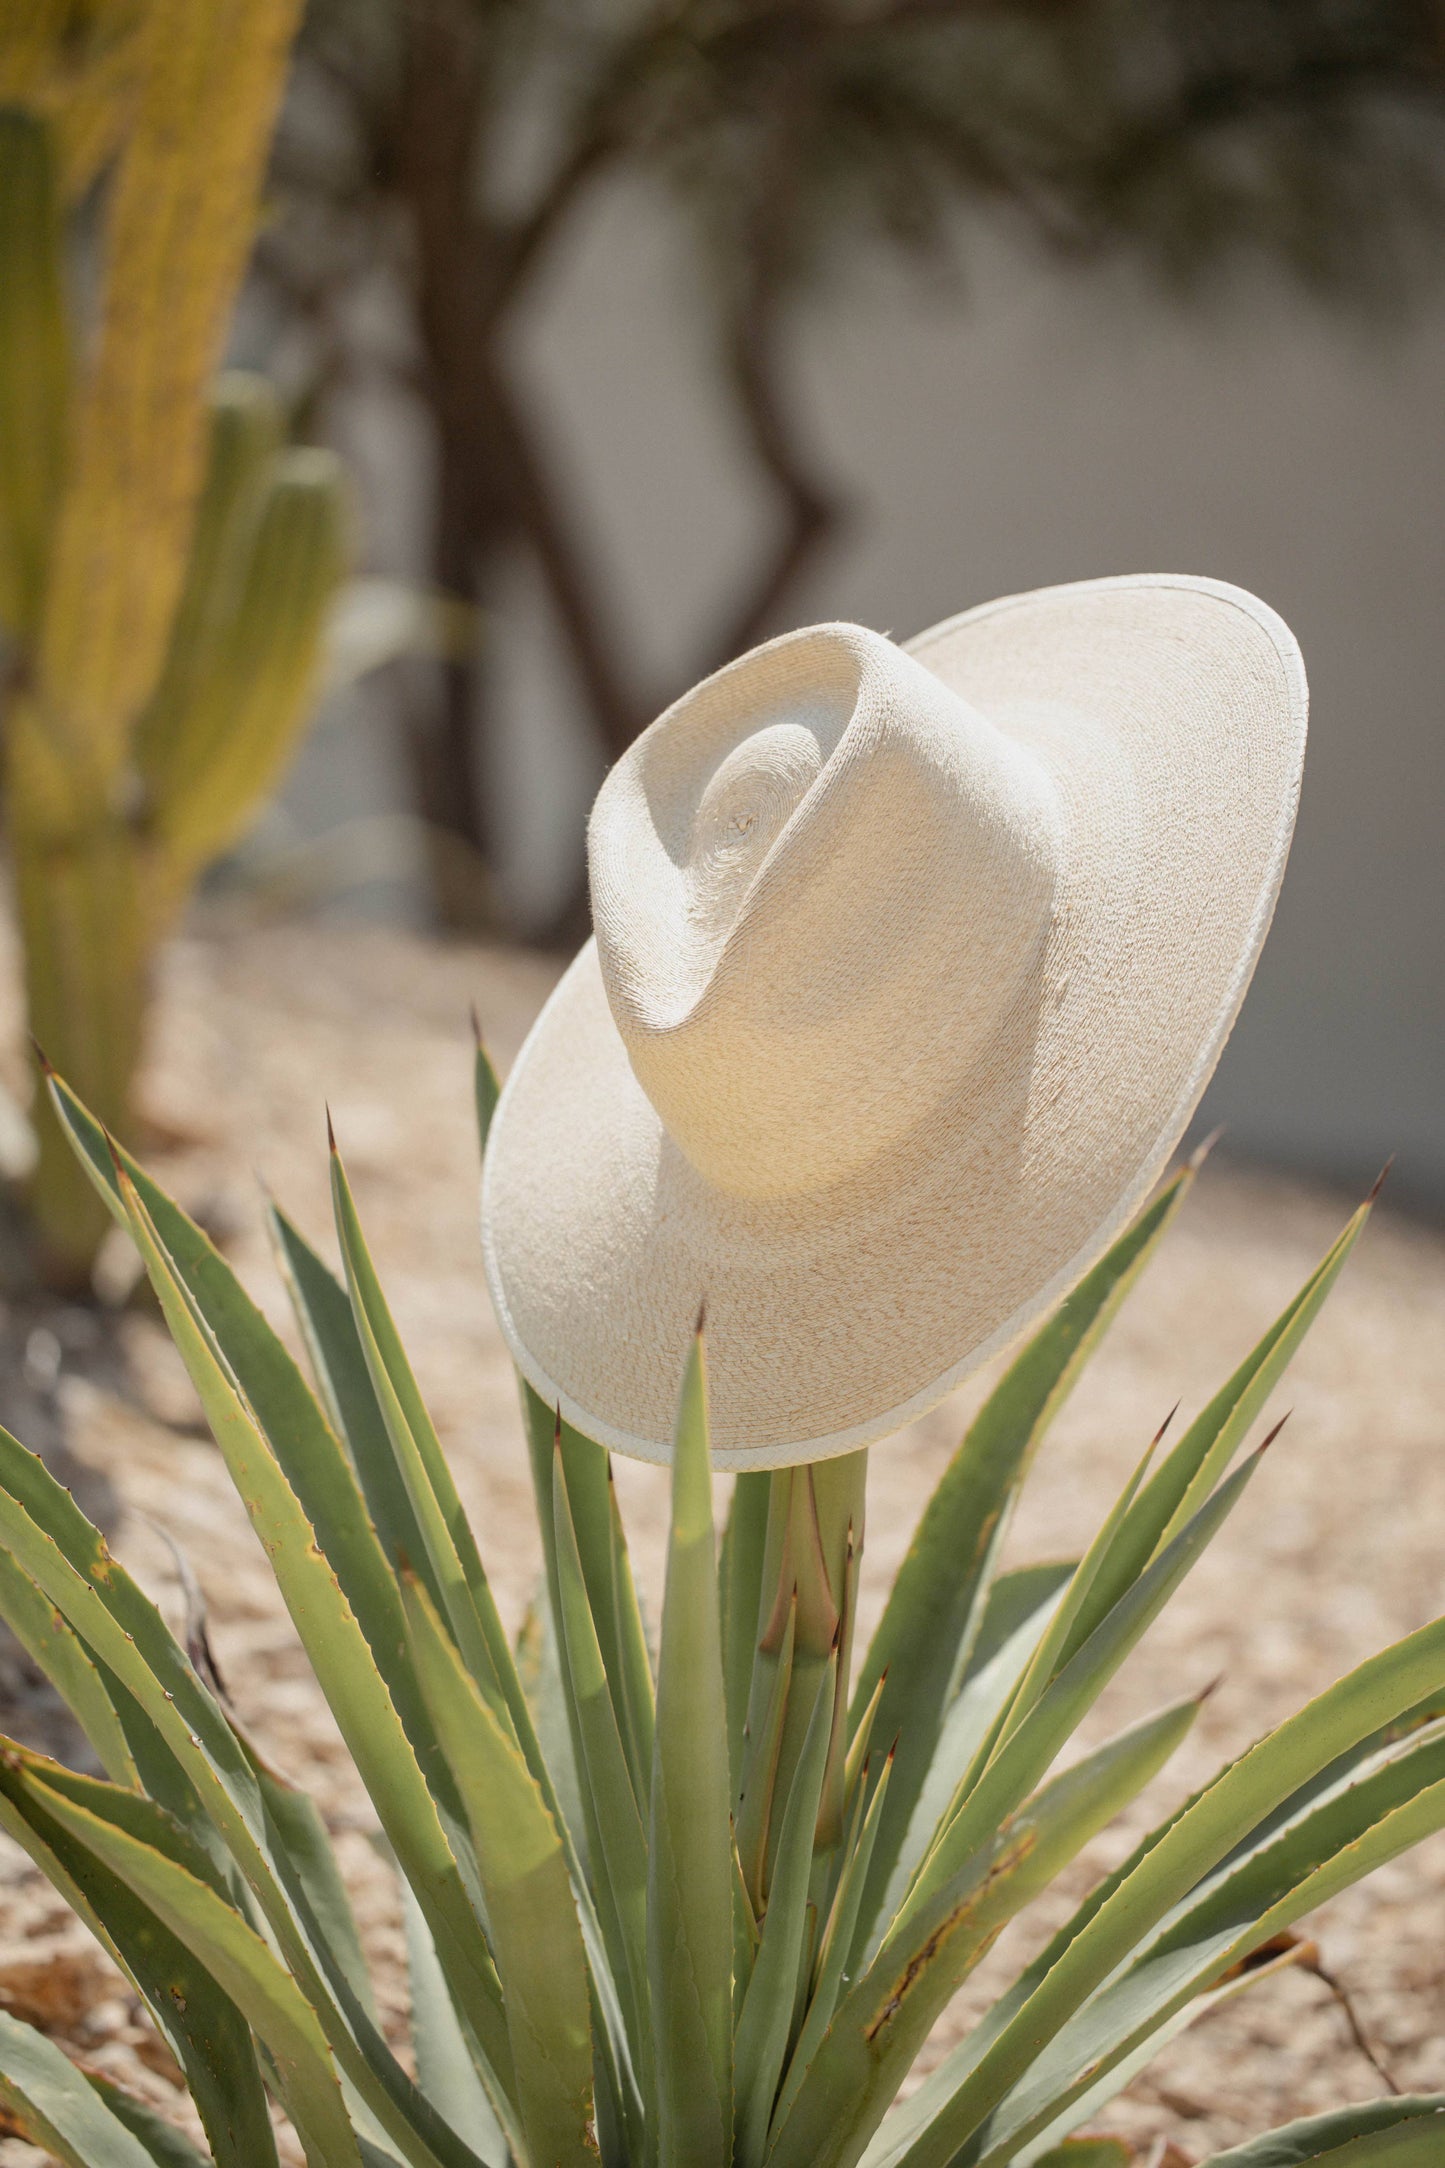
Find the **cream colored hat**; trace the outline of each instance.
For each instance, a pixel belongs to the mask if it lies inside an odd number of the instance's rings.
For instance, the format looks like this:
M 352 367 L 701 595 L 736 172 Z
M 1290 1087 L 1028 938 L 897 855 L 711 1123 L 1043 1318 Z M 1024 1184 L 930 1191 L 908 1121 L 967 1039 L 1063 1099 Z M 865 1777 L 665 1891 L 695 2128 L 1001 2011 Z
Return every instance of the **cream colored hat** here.
M 556 989 L 517 1059 L 494 1120 L 482 1187 L 485 1265 L 503 1332 L 526 1379 L 580 1429 L 624 1454 L 666 1460 L 690 1332 L 706 1300 L 716 1462 L 735 1469 L 823 1458 L 875 1440 L 924 1410 L 1068 1290 L 1146 1195 L 1187 1123 L 1230 1031 L 1269 925 L 1293 829 L 1305 740 L 1306 687 L 1297 644 L 1276 614 L 1246 592 L 1203 579 L 1158 576 L 1094 581 L 1002 600 L 946 621 L 903 647 L 853 624 L 822 625 L 773 640 L 704 681 L 649 728 L 606 778 L 590 820 L 589 853 L 595 934 Z

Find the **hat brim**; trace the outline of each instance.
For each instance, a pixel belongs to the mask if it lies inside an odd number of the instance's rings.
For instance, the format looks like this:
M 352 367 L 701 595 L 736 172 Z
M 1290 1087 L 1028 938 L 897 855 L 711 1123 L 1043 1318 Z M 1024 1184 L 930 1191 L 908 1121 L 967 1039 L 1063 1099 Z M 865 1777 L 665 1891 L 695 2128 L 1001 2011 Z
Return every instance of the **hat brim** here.
M 1298 647 L 1280 618 L 1244 590 L 1179 575 L 1088 582 L 1005 599 L 950 619 L 908 643 L 909 651 L 1050 768 L 1064 809 L 1064 853 L 1050 931 L 1032 975 L 991 1047 L 929 1119 L 928 1133 L 818 1195 L 749 1202 L 710 1187 L 673 1144 L 633 1073 L 589 942 L 557 987 L 519 1055 L 494 1117 L 482 1188 L 483 1258 L 501 1329 L 522 1374 L 569 1422 L 611 1449 L 650 1461 L 668 1461 L 678 1389 L 698 1308 L 706 1303 L 714 1458 L 720 1468 L 768 1467 L 840 1455 L 898 1430 L 1016 1337 L 1087 1270 L 1153 1187 L 1198 1102 L 1234 1021 L 1271 920 L 1293 831 L 1306 735 L 1306 686 Z

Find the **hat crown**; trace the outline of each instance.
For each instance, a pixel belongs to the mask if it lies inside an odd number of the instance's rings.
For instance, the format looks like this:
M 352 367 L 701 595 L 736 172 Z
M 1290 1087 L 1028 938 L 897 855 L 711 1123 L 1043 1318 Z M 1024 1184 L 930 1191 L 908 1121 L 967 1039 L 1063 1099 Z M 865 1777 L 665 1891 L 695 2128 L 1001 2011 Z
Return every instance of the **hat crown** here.
M 606 996 L 633 1069 L 674 1142 L 710 1184 L 741 1197 L 762 1198 L 819 1188 L 859 1168 L 910 1131 L 985 1052 L 1043 949 L 1055 885 L 1060 827 L 1055 787 L 1043 765 L 894 643 L 859 626 L 831 624 L 784 636 L 720 671 L 663 713 L 608 775 L 588 829 L 593 915 Z

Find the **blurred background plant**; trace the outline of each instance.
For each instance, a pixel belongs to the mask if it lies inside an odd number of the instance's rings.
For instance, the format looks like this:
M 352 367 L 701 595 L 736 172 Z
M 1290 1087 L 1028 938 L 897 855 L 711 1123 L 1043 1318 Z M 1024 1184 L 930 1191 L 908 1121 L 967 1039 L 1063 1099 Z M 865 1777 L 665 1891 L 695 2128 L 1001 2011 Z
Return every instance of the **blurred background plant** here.
M 344 438 L 348 411 L 388 371 L 425 409 L 434 457 L 429 569 L 439 585 L 497 612 L 524 566 L 570 667 L 600 766 L 693 678 L 785 623 L 850 509 L 818 452 L 789 341 L 800 300 L 879 242 L 931 264 L 955 263 L 970 213 L 990 212 L 1056 259 L 1131 258 L 1175 292 L 1252 257 L 1332 298 L 1381 307 L 1413 289 L 1437 253 L 1445 172 L 1445 34 L 1435 0 L 708 0 L 310 0 L 273 168 L 278 210 L 259 247 L 259 280 L 317 409 Z M 639 181 L 686 236 L 715 389 L 737 449 L 771 488 L 777 515 L 681 668 L 647 668 L 645 628 L 627 623 L 613 567 L 593 544 L 582 481 L 549 412 L 545 374 L 524 335 L 529 312 L 608 190 Z M 415 803 L 430 835 L 434 902 L 443 923 L 496 924 L 497 886 L 483 875 L 504 827 L 494 743 L 506 694 L 491 643 L 410 684 L 404 722 Z M 570 940 L 586 928 L 579 823 L 570 879 L 540 933 Z
M 326 611 L 346 556 L 341 482 L 333 454 L 286 447 L 279 399 L 259 377 L 212 378 L 250 252 L 269 141 L 298 11 L 296 0 L 235 0 L 198 10 L 182 0 L 117 0 L 92 6 L 35 0 L 6 12 L 0 67 L 0 609 L 4 627 L 4 798 L 33 1033 L 54 1057 L 83 1074 L 107 1125 L 128 1134 L 150 959 L 202 867 L 237 836 L 282 768 L 308 703 Z M 43 1108 L 31 1191 L 42 1273 L 56 1283 L 84 1283 L 103 1224 Z

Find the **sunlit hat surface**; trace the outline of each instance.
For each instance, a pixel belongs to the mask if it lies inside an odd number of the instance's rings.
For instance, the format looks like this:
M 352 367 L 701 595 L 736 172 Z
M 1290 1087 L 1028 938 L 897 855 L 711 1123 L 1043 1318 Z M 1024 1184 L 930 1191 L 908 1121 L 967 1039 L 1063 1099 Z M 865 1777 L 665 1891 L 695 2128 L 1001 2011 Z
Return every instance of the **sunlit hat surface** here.
M 964 612 L 903 646 L 849 623 L 799 630 L 749 653 L 673 704 L 615 766 L 599 794 L 588 831 L 594 934 L 556 989 L 515 1064 L 494 1120 L 482 1186 L 484 1259 L 502 1329 L 522 1373 L 580 1429 L 624 1454 L 666 1460 L 689 1336 L 706 1302 L 715 1459 L 738 1469 L 822 1458 L 878 1439 L 925 1409 L 1068 1290 L 1147 1194 L 1188 1122 L 1231 1028 L 1267 931 L 1289 849 L 1305 747 L 1306 687 L 1297 644 L 1274 612 L 1246 592 L 1200 578 L 1143 575 L 1046 589 Z

